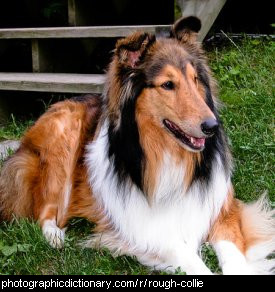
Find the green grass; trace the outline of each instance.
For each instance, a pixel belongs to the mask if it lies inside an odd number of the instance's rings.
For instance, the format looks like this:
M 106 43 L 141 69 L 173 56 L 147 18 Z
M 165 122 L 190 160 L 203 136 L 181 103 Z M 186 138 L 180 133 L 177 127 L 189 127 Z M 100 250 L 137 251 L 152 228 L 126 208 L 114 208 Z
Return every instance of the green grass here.
M 148 270 L 129 257 L 119 257 L 115 259 L 111 256 L 109 252 L 104 250 L 96 251 L 89 249 L 82 249 L 76 246 L 79 239 L 84 237 L 90 233 L 91 225 L 87 222 L 83 220 L 77 220 L 73 220 L 67 233 L 67 238 L 65 244 L 65 248 L 61 250 L 56 250 L 50 247 L 45 241 L 37 224 L 24 220 L 10 224 L 2 224 L 0 231 L 0 274 L 37 274 L 64 275 L 68 274 L 73 275 L 102 274 L 148 274 Z
M 219 47 L 208 52 L 211 66 L 220 88 L 220 98 L 223 102 L 222 117 L 226 131 L 230 139 L 235 165 L 233 180 L 237 197 L 245 201 L 250 201 L 260 196 L 263 192 L 268 191 L 269 197 L 273 205 L 275 201 L 274 184 L 274 124 L 274 73 L 275 47 L 273 42 L 267 40 L 263 41 L 255 40 L 246 40 L 235 45 L 231 44 L 223 48 Z M 82 249 L 77 246 L 77 241 L 88 235 L 92 226 L 84 220 L 72 220 L 67 233 L 65 248 L 61 250 L 55 250 L 49 247 L 45 241 L 37 224 L 23 220 L 15 223 L 2 223 L 0 227 L 0 274 L 135 274 L 148 274 L 153 273 L 129 257 L 123 257 L 113 258 L 108 251 L 98 251 L 86 249 Z M 21 136 L 25 128 L 30 125 L 33 121 L 19 122 L 12 118 L 10 123 L 0 129 L 0 138 L 17 138 Z M 203 247 L 203 256 L 210 268 L 214 271 L 218 271 L 217 260 L 213 250 L 207 246 Z
M 274 100 L 274 81 L 275 43 L 266 41 L 252 40 L 254 41 L 245 41 L 237 47 L 233 46 L 227 47 L 223 49 L 217 49 L 209 54 L 212 61 L 211 66 L 219 83 L 220 91 L 220 98 L 226 107 L 222 110 L 222 118 L 227 133 L 231 141 L 235 165 L 234 177 L 233 178 L 237 197 L 245 201 L 250 201 L 256 198 L 265 191 L 267 191 L 271 200 L 275 202 L 274 183 L 275 166 L 274 155 L 274 111 L 275 107 Z
M 4 125 L 0 126 L 0 141 L 5 140 L 15 139 L 16 140 L 20 139 L 20 138 L 27 128 L 31 126 L 33 123 L 33 121 L 31 120 L 24 120 L 20 121 L 15 118 L 12 114 L 10 118 Z

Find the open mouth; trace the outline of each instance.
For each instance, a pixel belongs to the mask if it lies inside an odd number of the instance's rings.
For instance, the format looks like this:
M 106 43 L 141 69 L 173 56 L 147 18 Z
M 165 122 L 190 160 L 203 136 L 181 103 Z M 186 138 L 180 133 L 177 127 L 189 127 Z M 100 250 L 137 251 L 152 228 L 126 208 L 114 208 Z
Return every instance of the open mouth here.
M 204 149 L 205 143 L 205 138 L 199 138 L 193 137 L 187 134 L 181 130 L 179 126 L 169 120 L 165 119 L 163 121 L 164 126 L 179 140 L 190 148 L 194 150 L 200 151 Z

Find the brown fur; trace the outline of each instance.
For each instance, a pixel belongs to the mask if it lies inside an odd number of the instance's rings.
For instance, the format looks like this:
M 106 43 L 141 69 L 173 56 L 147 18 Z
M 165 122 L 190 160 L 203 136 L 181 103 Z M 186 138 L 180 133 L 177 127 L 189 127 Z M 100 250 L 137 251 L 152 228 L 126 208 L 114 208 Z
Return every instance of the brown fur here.
M 235 244 L 239 249 L 239 250 L 245 254 L 249 251 L 249 249 L 261 243 L 268 242 L 271 244 L 275 241 L 275 226 L 274 217 L 275 211 L 270 209 L 270 208 L 265 197 L 263 197 L 258 201 L 248 204 L 246 204 L 234 198 L 233 186 L 229 193 L 226 201 L 218 217 L 214 223 L 210 231 L 208 239 L 211 243 L 215 243 L 221 240 L 226 240 Z
M 226 240 L 232 242 L 244 253 L 246 250 L 246 243 L 244 235 L 241 224 L 241 204 L 238 200 L 234 199 L 233 193 L 233 189 L 231 189 L 228 195 L 227 200 L 224 205 L 221 211 L 219 216 L 213 226 L 210 232 L 209 237 L 210 242 L 214 243 L 220 240 Z
M 85 199 L 87 208 L 92 207 L 91 193 L 89 188 L 84 188 L 81 181 L 80 187 L 77 180 L 81 174 L 79 170 L 83 163 L 82 159 L 85 146 L 88 140 L 93 138 L 94 133 L 100 113 L 100 103 L 97 98 L 92 96 L 85 102 L 81 102 L 66 101 L 58 103 L 50 108 L 25 135 L 22 140 L 20 149 L 5 164 L 2 171 L 0 181 L 0 208 L 1 214 L 4 220 L 11 220 L 13 216 L 34 218 L 42 224 L 45 219 L 56 218 L 58 226 L 63 227 L 66 223 L 68 215 L 63 212 L 67 210 L 64 206 L 64 199 L 65 187 L 71 183 L 73 192 L 72 191 L 71 201 L 76 200 L 77 196 L 84 197 L 84 193 L 87 195 Z M 82 208 L 82 215 L 87 215 L 88 211 Z M 68 210 L 74 214 L 72 207 Z M 84 204 L 83 199 L 79 203 Z M 87 131 L 92 128 L 92 132 Z

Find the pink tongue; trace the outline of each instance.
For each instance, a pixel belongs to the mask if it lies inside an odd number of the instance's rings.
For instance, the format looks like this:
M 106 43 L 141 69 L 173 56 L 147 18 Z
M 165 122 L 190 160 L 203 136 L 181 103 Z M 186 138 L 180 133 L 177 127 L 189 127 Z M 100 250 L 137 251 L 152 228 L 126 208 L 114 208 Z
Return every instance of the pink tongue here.
M 196 147 L 203 147 L 205 143 L 205 138 L 197 138 L 191 137 L 191 143 Z

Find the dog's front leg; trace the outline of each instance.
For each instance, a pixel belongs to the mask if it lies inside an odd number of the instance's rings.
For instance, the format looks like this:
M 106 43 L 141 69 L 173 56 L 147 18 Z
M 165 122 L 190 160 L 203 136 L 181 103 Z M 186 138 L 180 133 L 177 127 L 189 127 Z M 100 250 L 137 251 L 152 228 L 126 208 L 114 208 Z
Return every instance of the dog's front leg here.
M 143 264 L 151 267 L 156 270 L 161 270 L 174 273 L 180 269 L 183 273 L 184 272 L 188 275 L 210 275 L 213 273 L 207 267 L 194 249 L 190 248 L 185 244 L 179 248 L 175 248 L 161 252 L 161 253 L 154 257 L 150 257 L 147 253 L 143 254 L 136 255 L 139 261 Z
M 189 248 L 188 246 L 184 245 L 184 247 L 176 250 L 176 256 L 175 261 L 172 265 L 179 268 L 183 271 L 188 275 L 212 275 L 212 273 L 199 256 L 195 250 Z

